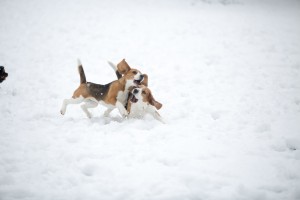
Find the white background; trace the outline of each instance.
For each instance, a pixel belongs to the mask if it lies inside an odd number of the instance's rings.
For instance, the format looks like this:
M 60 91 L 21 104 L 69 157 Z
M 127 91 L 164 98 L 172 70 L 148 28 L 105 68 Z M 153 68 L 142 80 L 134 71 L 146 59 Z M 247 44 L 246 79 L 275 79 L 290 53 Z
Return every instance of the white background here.
M 24 199 L 99 200 L 158 200 L 273 199 L 300 199 L 300 55 L 300 7 L 297 1 L 221 1 L 167 1 L 143 1 L 139 0 L 123 1 L 88 1 L 0 0 L 0 64 L 4 66 L 10 77 L 0 85 L 0 200 Z M 132 119 L 123 121 L 116 109 L 108 119 L 103 117 L 104 107 L 100 105 L 92 110 L 93 118 L 88 120 L 78 105 L 70 106 L 63 117 L 59 112 L 63 99 L 71 97 L 74 90 L 79 84 L 79 76 L 77 70 L 77 58 L 81 58 L 88 81 L 105 84 L 117 78 L 106 61 L 117 63 L 125 58 L 131 67 L 137 68 L 149 76 L 149 86 L 156 100 L 163 104 L 160 113 L 168 123 L 164 125 L 149 116 L 142 120 Z

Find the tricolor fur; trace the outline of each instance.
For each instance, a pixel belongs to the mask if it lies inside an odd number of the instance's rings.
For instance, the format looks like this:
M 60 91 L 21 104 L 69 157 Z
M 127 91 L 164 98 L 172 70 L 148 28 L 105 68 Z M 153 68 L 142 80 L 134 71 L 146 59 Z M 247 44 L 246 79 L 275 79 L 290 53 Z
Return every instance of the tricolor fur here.
M 132 87 L 128 100 L 127 105 L 127 110 L 129 114 L 129 117 L 136 118 L 143 118 L 146 114 L 150 114 L 156 119 L 162 122 L 163 123 L 165 123 L 161 116 L 160 115 L 157 110 L 159 110 L 162 106 L 162 104 L 155 100 L 150 89 L 144 85 L 140 85 L 136 87 Z
M 87 108 L 92 108 L 96 107 L 99 103 L 107 107 L 109 109 L 104 113 L 107 115 L 116 107 L 118 108 L 122 116 L 124 117 L 128 115 L 128 113 L 124 106 L 126 105 L 128 97 L 128 89 L 132 86 L 136 86 L 140 84 L 143 79 L 143 75 L 139 70 L 131 68 L 124 59 L 117 65 L 117 72 L 124 76 L 116 80 L 104 85 L 94 83 L 86 81 L 86 77 L 80 60 L 78 64 L 78 69 L 80 76 L 80 83 L 79 87 L 75 90 L 71 99 L 64 99 L 61 109 L 61 114 L 64 115 L 68 104 L 78 104 L 83 102 L 84 104 L 80 105 L 82 109 L 90 119 L 91 115 Z
M 148 78 L 147 74 L 143 74 L 144 78 L 140 85 L 136 86 L 132 86 L 129 90 L 130 90 L 127 102 L 126 108 L 130 118 L 143 118 L 147 113 L 150 114 L 156 119 L 162 122 L 163 123 L 165 123 L 161 116 L 160 115 L 157 110 L 159 110 L 162 106 L 162 104 L 155 100 L 150 89 L 146 86 L 148 86 Z M 122 76 L 118 71 L 116 66 L 112 63 L 108 62 L 115 72 L 117 77 L 121 79 Z

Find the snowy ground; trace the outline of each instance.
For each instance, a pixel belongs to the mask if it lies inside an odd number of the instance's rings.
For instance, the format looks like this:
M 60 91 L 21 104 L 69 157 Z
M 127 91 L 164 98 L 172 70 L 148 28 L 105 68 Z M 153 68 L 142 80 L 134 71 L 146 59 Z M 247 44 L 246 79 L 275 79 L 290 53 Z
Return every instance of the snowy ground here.
M 179 200 L 252 199 L 293 200 L 300 199 L 300 25 L 300 3 L 275 5 L 245 3 L 241 4 L 223 4 L 212 1 L 205 3 L 196 0 L 180 1 L 142 1 L 138 0 L 124 1 L 89 1 L 0 0 L 0 64 L 5 66 L 9 76 L 0 86 L 0 199 L 60 200 L 100 200 Z M 79 83 L 76 58 L 81 58 L 89 82 L 106 83 L 116 78 L 105 60 L 110 60 L 116 63 L 125 57 L 130 65 L 149 75 L 149 82 L 155 98 L 164 105 L 160 112 L 168 123 L 164 125 L 148 116 L 143 120 L 122 121 L 116 109 L 108 119 L 103 117 L 104 107 L 100 106 L 93 110 L 94 118 L 88 119 L 78 106 L 70 106 L 65 116 L 61 116 L 59 112 L 62 100 L 70 97 Z

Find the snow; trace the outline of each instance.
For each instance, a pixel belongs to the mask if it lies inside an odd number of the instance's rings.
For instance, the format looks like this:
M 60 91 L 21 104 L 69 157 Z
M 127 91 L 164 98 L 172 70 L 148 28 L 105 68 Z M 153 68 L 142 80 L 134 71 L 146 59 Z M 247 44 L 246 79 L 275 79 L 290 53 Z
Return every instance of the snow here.
M 32 200 L 49 199 L 110 199 L 149 200 L 252 199 L 300 199 L 300 122 L 300 39 L 299 12 L 300 6 L 298 1 L 265 1 L 261 3 L 254 1 L 167 1 L 116 0 L 110 1 L 76 1 L 40 0 L 16 1 L 1 0 L 0 5 L 0 60 L 9 74 L 8 79 L 0 85 L 0 200 L 28 199 Z M 156 100 L 164 105 L 159 112 L 168 124 L 163 124 L 149 116 L 142 120 L 136 119 L 122 120 L 116 108 L 109 117 L 103 117 L 104 107 L 100 105 L 92 110 L 93 118 L 88 119 L 78 105 L 69 106 L 65 116 L 60 115 L 60 109 L 63 99 L 71 97 L 73 91 L 79 84 L 77 58 L 81 60 L 88 80 L 97 83 L 107 83 L 117 78 L 106 60 L 116 63 L 125 58 L 130 65 L 148 74 L 150 87 Z

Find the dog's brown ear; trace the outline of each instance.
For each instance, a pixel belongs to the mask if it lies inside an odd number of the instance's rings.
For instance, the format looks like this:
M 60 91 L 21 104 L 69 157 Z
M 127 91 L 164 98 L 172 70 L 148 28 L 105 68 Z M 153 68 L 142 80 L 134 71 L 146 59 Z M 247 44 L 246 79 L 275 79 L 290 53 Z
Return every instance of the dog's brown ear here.
M 148 75 L 147 74 L 143 74 L 144 78 L 142 82 L 141 83 L 142 85 L 147 86 L 148 86 Z
M 158 110 L 162 107 L 162 104 L 157 101 L 153 98 L 152 94 L 150 92 L 149 97 L 149 103 L 152 105 Z
M 162 104 L 157 101 L 153 99 L 152 103 L 149 103 L 154 106 L 155 106 L 155 107 L 158 111 L 162 106 Z
M 120 74 L 124 74 L 130 70 L 131 68 L 130 67 L 125 60 L 124 58 L 117 66 L 118 71 Z

